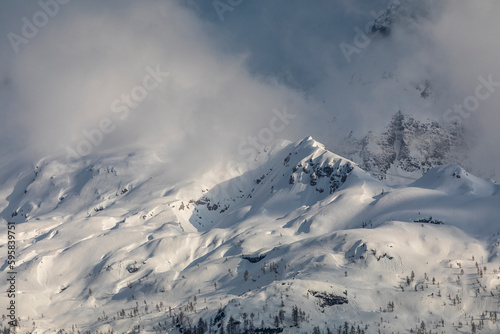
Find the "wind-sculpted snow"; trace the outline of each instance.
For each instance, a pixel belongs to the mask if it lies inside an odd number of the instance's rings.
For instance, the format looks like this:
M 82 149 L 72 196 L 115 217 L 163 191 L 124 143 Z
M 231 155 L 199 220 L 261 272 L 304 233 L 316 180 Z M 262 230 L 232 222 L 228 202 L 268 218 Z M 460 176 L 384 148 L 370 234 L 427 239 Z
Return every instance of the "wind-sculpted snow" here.
M 255 169 L 207 189 L 203 177 L 191 182 L 171 184 L 165 164 L 151 151 L 145 150 L 137 154 L 121 153 L 75 161 L 69 166 L 49 157 L 30 166 L 3 173 L 0 210 L 2 219 L 1 244 L 6 245 L 6 221 L 16 222 L 18 283 L 17 300 L 22 332 L 48 333 L 60 330 L 79 332 L 186 332 L 196 327 L 198 333 L 223 330 L 235 333 L 309 333 L 314 330 L 338 332 L 339 326 L 367 333 L 417 332 L 423 325 L 434 332 L 471 332 L 472 322 L 477 330 L 498 332 L 497 312 L 500 293 L 499 224 L 500 191 L 498 184 L 473 176 L 458 165 L 436 167 L 410 186 L 390 187 L 374 178 L 351 161 L 328 151 L 311 137 L 276 150 Z M 5 246 L 0 263 L 4 272 L 7 266 Z M 0 299 L 5 306 L 6 293 Z

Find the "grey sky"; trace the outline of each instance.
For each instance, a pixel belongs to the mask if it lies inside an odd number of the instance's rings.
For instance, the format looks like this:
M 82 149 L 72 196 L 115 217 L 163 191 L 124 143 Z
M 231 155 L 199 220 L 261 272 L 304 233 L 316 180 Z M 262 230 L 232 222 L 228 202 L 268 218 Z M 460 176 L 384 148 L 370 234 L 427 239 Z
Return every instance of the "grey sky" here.
M 441 121 L 446 110 L 475 92 L 479 76 L 491 76 L 500 82 L 500 70 L 496 64 L 500 56 L 500 46 L 495 41 L 499 26 L 500 4 L 496 1 L 401 1 L 404 10 L 389 37 L 371 36 L 369 45 L 347 62 L 339 46 L 342 42 L 353 44 L 357 27 L 363 28 L 379 12 L 387 7 L 388 0 L 287 1 L 259 2 L 246 0 L 223 2 L 232 8 L 223 13 L 223 21 L 211 1 L 124 1 L 116 2 L 80 1 L 58 2 L 57 12 L 18 46 L 18 53 L 9 38 L 9 32 L 22 37 L 25 18 L 32 24 L 37 19 L 44 23 L 43 9 L 37 1 L 8 1 L 3 2 L 0 17 L 0 81 L 1 153 L 23 148 L 31 149 L 34 158 L 47 154 L 65 154 L 67 146 L 74 147 L 84 138 L 82 131 L 92 132 L 103 118 L 110 119 L 115 127 L 92 151 L 97 152 L 143 142 L 160 143 L 173 159 L 187 161 L 207 161 L 203 166 L 225 159 L 243 159 L 236 148 L 250 136 L 256 136 L 273 118 L 273 109 L 285 107 L 297 117 L 274 137 L 293 140 L 310 135 L 332 147 L 351 130 L 361 133 L 381 128 L 399 107 L 424 119 L 431 118 Z M 488 166 L 498 164 L 498 120 L 499 90 L 481 103 L 478 109 L 462 120 L 480 145 L 473 153 Z M 158 66 L 170 76 L 122 120 L 111 108 L 114 101 L 131 92 L 147 75 L 146 67 Z M 412 99 L 407 89 L 426 80 L 432 81 L 435 93 L 431 101 Z M 380 79 L 389 70 L 396 79 L 385 81 Z

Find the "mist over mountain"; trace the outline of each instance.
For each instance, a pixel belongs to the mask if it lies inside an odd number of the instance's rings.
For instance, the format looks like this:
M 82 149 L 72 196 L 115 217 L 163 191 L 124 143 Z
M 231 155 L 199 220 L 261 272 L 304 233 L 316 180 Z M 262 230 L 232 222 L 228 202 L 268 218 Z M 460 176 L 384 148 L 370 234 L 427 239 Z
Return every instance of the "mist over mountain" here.
M 351 132 L 347 138 L 340 152 L 360 164 L 363 169 L 370 172 L 373 176 L 390 183 L 410 183 L 420 177 L 432 167 L 450 164 L 460 161 L 463 166 L 473 166 L 474 162 L 467 159 L 471 144 L 467 142 L 465 130 L 458 123 L 442 125 L 435 121 L 427 123 L 419 122 L 412 117 L 399 112 L 393 116 L 385 132 L 379 134 L 371 132 L 361 138 L 355 138 Z
M 283 142 L 272 150 L 260 153 L 258 167 L 212 187 L 207 187 L 217 176 L 202 174 L 196 180 L 171 183 L 167 163 L 158 159 L 154 151 L 119 153 L 75 161 L 68 165 L 49 158 L 4 174 L 1 219 L 16 227 L 17 258 L 16 263 L 18 324 L 21 329 L 44 333 L 48 331 L 115 332 L 222 332 L 284 332 L 288 333 L 323 332 L 354 327 L 369 334 L 384 326 L 387 331 L 420 330 L 422 325 L 448 332 L 473 326 L 488 331 L 498 331 L 495 308 L 498 301 L 498 250 L 500 230 L 496 222 L 500 201 L 498 185 L 470 174 L 457 164 L 431 168 L 423 177 L 408 186 L 392 187 L 376 179 L 353 162 L 326 150 L 325 146 L 309 137 L 294 143 Z M 2 256 L 2 270 L 7 271 L 11 264 Z M 2 233 L 7 236 L 7 226 L 2 224 Z M 475 321 L 483 314 L 487 322 Z M 1 326 L 10 327 L 6 317 Z
M 118 6 L 90 1 L 83 3 L 57 1 L 46 14 L 39 3 L 8 3 L 2 13 L 1 82 L 2 152 L 26 147 L 36 160 L 48 154 L 65 155 L 98 129 L 103 118 L 111 120 L 110 130 L 82 153 L 102 152 L 141 143 L 162 146 L 174 160 L 189 164 L 202 155 L 207 167 L 223 160 L 233 160 L 247 164 L 246 156 L 239 153 L 238 145 L 268 127 L 276 108 L 297 116 L 280 131 L 259 141 L 260 148 L 274 139 L 298 140 L 310 135 L 337 151 L 351 131 L 359 139 L 370 131 L 382 133 L 393 115 L 400 111 L 422 122 L 459 123 L 465 128 L 474 161 L 492 161 L 475 166 L 483 175 L 494 176 L 498 158 L 495 144 L 498 140 L 496 105 L 498 101 L 498 50 L 493 43 L 498 5 L 494 0 L 475 4 L 465 1 L 356 1 L 315 2 L 305 5 L 295 1 L 258 4 L 247 1 L 236 1 L 222 9 L 209 2 L 200 1 L 156 3 L 124 1 Z M 163 74 L 157 87 L 144 93 L 144 81 L 149 73 L 148 68 Z M 487 99 L 474 99 L 476 91 Z M 477 89 L 485 80 L 490 86 Z M 190 150 L 178 148 L 190 144 Z
M 8 0 L 0 13 L 0 221 L 0 265 L 3 275 L 0 327 L 7 333 L 447 333 L 498 333 L 500 215 L 498 106 L 500 102 L 500 48 L 495 44 L 500 3 L 493 0 L 474 2 L 463 0 L 364 0 L 251 2 L 246 0 L 113 2 L 53 0 L 22 2 Z

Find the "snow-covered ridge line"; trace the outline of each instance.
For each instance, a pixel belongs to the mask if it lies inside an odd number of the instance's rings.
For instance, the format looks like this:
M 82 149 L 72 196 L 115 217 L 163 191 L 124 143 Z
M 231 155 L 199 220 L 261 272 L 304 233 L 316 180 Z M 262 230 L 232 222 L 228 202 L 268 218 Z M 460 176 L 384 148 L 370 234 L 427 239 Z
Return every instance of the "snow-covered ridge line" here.
M 20 284 L 18 300 L 22 329 L 42 333 L 63 329 L 70 332 L 77 325 L 80 331 L 136 331 L 178 333 L 195 327 L 202 332 L 225 330 L 296 333 L 345 329 L 345 323 L 370 333 L 385 327 L 386 332 L 415 330 L 422 325 L 449 333 L 477 321 L 485 313 L 484 329 L 498 331 L 494 317 L 500 283 L 499 234 L 500 187 L 493 182 L 475 177 L 457 165 L 434 167 L 410 186 L 390 187 L 374 178 L 351 161 L 329 151 L 310 137 L 279 149 L 258 167 L 206 190 L 199 186 L 203 181 L 172 184 L 163 163 L 151 153 L 117 155 L 93 160 L 90 166 L 82 161 L 67 169 L 48 159 L 37 166 L 16 170 L 0 188 L 2 220 L 16 222 Z M 0 263 L 6 264 L 3 254 Z

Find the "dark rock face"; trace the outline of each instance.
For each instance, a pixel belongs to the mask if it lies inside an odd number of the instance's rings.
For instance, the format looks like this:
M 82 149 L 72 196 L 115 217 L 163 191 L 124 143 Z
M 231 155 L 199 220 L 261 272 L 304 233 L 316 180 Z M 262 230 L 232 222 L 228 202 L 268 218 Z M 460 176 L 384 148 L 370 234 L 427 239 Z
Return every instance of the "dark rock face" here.
M 393 23 L 395 22 L 399 7 L 396 5 L 390 5 L 386 10 L 382 12 L 380 16 L 376 18 L 371 28 L 371 34 L 378 34 L 385 37 L 390 35 Z
M 283 328 L 256 328 L 251 331 L 247 331 L 244 333 L 269 333 L 267 334 L 279 333 L 283 332 Z
M 247 255 L 243 255 L 242 258 L 250 262 L 251 263 L 257 263 L 266 257 L 266 255 L 252 256 Z
M 309 290 L 309 291 L 312 295 L 320 300 L 320 307 L 339 305 L 345 304 L 349 303 L 347 298 L 342 296 L 338 296 L 324 292 L 321 292 Z
M 414 222 L 421 223 L 435 224 L 438 225 L 443 224 L 443 221 L 437 220 L 438 219 L 433 219 L 431 215 L 429 218 L 424 218 L 416 220 L 414 220 Z
M 348 176 L 354 168 L 350 162 L 348 162 L 342 165 L 339 163 L 342 161 L 338 161 L 333 164 L 323 165 L 311 163 L 307 166 L 303 166 L 302 172 L 305 174 L 309 174 L 309 182 L 310 186 L 316 186 L 321 178 L 329 178 L 330 189 L 330 193 L 334 193 L 338 189 L 346 182 Z M 290 184 L 294 184 L 296 180 L 300 178 L 296 175 L 299 170 L 300 165 L 296 165 L 292 170 L 292 174 L 290 177 Z M 319 188 L 315 189 L 321 193 L 325 190 L 320 188 Z
M 455 163 L 465 156 L 467 148 L 463 130 L 460 125 L 454 124 L 447 126 L 443 126 L 436 122 L 422 123 L 412 117 L 399 112 L 395 114 L 384 132 L 378 135 L 371 132 L 359 139 L 350 134 L 346 139 L 346 146 L 342 154 L 357 163 L 364 169 L 380 180 L 386 179 L 388 170 L 393 166 L 402 171 L 412 173 L 416 172 L 422 176 L 430 167 Z

